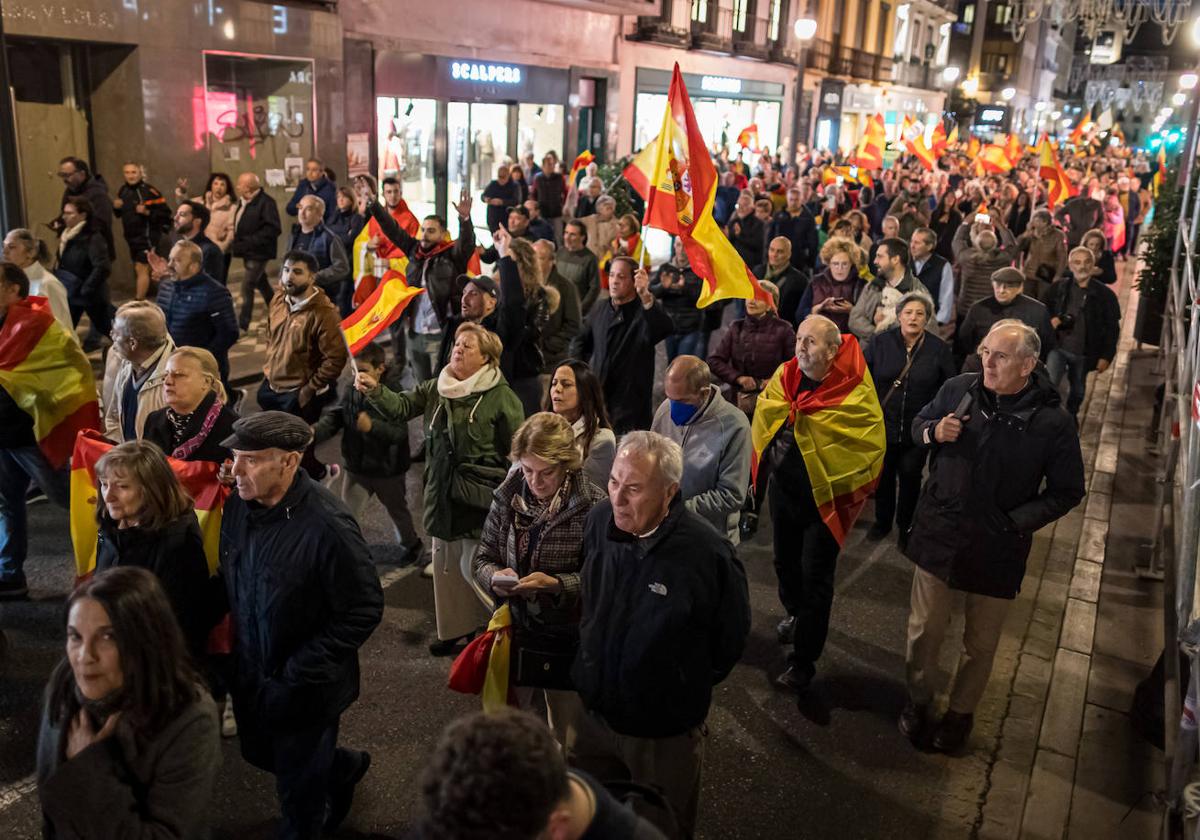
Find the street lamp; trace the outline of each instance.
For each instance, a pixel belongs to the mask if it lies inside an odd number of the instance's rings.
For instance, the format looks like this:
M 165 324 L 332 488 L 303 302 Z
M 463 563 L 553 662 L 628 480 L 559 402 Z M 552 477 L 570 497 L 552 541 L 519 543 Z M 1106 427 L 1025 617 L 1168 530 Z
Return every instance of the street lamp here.
M 1006 101 L 1011 101 L 1015 97 L 1016 93 L 1015 88 L 1011 87 L 1006 87 L 1001 91 L 1000 95 L 1002 99 Z
M 1187 95 L 1182 92 L 1178 92 L 1172 96 L 1172 104 L 1177 107 L 1181 107 L 1187 102 Z
M 793 114 L 792 135 L 791 139 L 792 147 L 791 160 L 798 165 L 799 161 L 798 149 L 801 141 L 801 132 L 805 133 L 802 141 L 807 145 L 807 124 L 802 125 L 802 115 L 804 99 L 804 76 L 806 57 L 804 53 L 805 45 L 814 38 L 817 31 L 817 22 L 812 18 L 806 16 L 802 9 L 801 16 L 795 20 L 793 28 L 795 36 L 800 43 L 800 47 L 797 65 L 797 74 Z
M 943 69 L 942 73 L 944 81 L 949 85 L 953 85 L 958 79 L 961 73 L 960 67 L 953 65 L 949 65 Z
M 1195 88 L 1198 81 L 1198 77 L 1196 73 L 1190 72 L 1181 75 L 1179 79 L 1179 86 L 1180 90 L 1191 90 Z
M 797 38 L 802 41 L 809 41 L 815 36 L 818 24 L 813 18 L 798 18 L 795 22 L 794 27 L 794 31 Z

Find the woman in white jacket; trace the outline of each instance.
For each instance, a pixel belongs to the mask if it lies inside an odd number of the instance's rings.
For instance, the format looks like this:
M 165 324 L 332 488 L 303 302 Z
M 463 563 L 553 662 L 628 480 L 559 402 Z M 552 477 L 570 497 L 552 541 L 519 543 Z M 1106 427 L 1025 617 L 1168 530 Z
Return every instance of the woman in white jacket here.
M 67 292 L 61 281 L 43 266 L 49 255 L 46 245 L 27 228 L 15 228 L 5 236 L 3 244 L 3 260 L 16 264 L 24 271 L 30 282 L 29 294 L 46 298 L 55 319 L 61 324 L 79 341 L 72 322 Z

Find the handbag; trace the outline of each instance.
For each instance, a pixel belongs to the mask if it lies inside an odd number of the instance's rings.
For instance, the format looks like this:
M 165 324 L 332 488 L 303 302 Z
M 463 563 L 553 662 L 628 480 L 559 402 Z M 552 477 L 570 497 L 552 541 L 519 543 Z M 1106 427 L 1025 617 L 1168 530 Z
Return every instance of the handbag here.
M 451 478 L 449 489 L 450 500 L 487 512 L 491 506 L 495 489 L 502 483 L 508 472 L 505 468 L 466 463 L 460 463 L 455 465 Z
M 576 650 L 576 640 L 573 634 L 548 632 L 514 625 L 513 646 L 516 655 L 511 658 L 510 682 L 518 686 L 567 691 L 575 689 L 570 674 L 574 662 Z
M 885 407 L 898 388 L 902 385 L 910 370 L 914 362 L 916 356 L 924 342 L 925 336 L 923 332 L 917 343 L 909 353 L 906 363 L 897 377 L 893 382 L 891 387 L 883 399 L 880 404 L 881 410 Z

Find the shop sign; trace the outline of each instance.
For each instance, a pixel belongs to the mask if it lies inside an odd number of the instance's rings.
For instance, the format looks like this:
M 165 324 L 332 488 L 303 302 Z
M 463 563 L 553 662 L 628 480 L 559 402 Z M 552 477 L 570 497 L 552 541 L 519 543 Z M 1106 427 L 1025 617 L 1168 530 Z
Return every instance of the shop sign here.
M 450 66 L 450 75 L 455 80 L 495 84 L 506 84 L 517 85 L 522 82 L 522 73 L 521 68 L 515 66 L 461 61 L 453 61 Z
M 742 89 L 742 83 L 740 79 L 727 77 L 704 75 L 701 80 L 701 89 L 708 92 L 723 93 L 740 93 Z
M 976 124 L 995 125 L 1003 124 L 1007 116 L 1009 110 L 1005 107 L 983 107 L 978 112 L 975 119 Z

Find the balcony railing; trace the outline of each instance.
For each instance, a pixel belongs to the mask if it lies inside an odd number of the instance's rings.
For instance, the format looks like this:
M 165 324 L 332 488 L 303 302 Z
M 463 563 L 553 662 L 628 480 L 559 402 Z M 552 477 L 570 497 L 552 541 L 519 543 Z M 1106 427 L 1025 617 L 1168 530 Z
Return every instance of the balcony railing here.
M 927 81 L 933 81 L 937 68 L 928 68 L 923 64 L 916 64 L 904 61 L 895 61 L 892 66 L 891 80 L 898 84 L 913 87 L 925 87 Z
M 707 19 L 703 21 L 693 20 L 691 24 L 692 47 L 698 49 L 731 52 L 733 45 L 733 14 L 731 8 L 715 8 L 710 5 L 707 12 Z
M 691 33 L 687 30 L 673 26 L 665 16 L 638 16 L 635 33 L 629 37 L 634 40 L 653 42 L 665 45 L 686 48 L 691 45 Z
M 733 33 L 733 43 L 734 53 L 762 59 L 769 59 L 772 45 L 768 38 L 768 32 L 769 22 L 768 18 L 760 16 L 746 16 L 744 29 L 740 32 L 735 29 Z
M 815 38 L 809 44 L 804 54 L 806 68 L 823 72 L 833 72 L 833 45 L 827 39 Z

